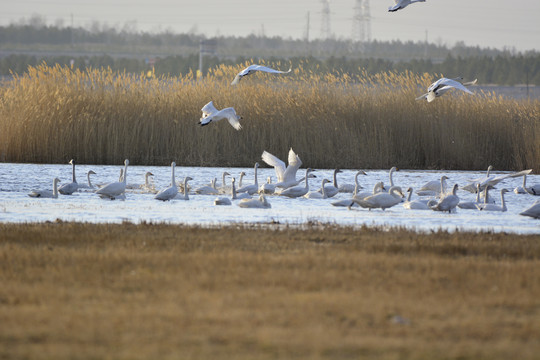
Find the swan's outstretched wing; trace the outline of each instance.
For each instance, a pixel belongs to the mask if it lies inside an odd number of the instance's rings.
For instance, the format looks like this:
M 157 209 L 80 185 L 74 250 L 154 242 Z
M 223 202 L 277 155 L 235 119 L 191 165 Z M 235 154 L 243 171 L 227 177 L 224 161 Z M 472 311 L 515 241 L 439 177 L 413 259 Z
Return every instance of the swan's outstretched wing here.
M 201 109 L 202 113 L 202 117 L 205 118 L 218 112 L 217 107 L 216 109 L 212 101 L 211 101 L 208 103 Z
M 222 111 L 228 110 L 226 113 L 227 118 L 229 123 L 237 130 L 241 130 L 242 128 L 241 123 L 240 125 L 239 119 L 242 118 L 238 116 L 235 111 L 234 108 L 230 107 L 232 108 L 227 108 Z
M 295 181 L 296 179 L 296 174 L 298 170 L 301 166 L 302 162 L 299 157 L 293 150 L 292 147 L 289 152 L 288 161 L 288 165 L 283 175 L 284 181 Z
M 434 92 L 440 89 L 448 87 L 452 87 L 460 90 L 470 94 L 474 94 L 461 83 L 457 81 L 452 79 L 442 78 L 433 84 L 427 92 L 432 91 Z
M 286 170 L 286 166 L 284 162 L 272 154 L 266 151 L 264 151 L 261 156 L 262 160 L 270 166 L 274 167 L 276 174 L 276 175 L 278 182 L 282 182 L 284 178 L 284 174 Z
M 417 100 L 422 100 L 427 99 L 428 95 L 428 93 L 426 93 L 420 96 L 415 99 L 415 100 L 419 101 Z
M 288 71 L 281 71 L 270 68 L 265 66 L 259 65 L 251 65 L 249 66 L 238 73 L 233 81 L 232 81 L 231 85 L 235 85 L 239 82 L 242 77 L 252 74 L 253 72 L 260 71 L 270 73 L 280 73 L 282 74 L 291 72 L 292 71 L 291 67 Z

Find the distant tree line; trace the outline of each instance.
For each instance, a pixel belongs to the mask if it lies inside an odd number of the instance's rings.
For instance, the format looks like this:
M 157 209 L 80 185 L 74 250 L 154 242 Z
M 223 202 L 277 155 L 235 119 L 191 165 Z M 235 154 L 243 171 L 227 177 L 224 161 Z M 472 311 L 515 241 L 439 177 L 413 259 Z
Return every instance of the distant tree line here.
M 318 72 L 347 73 L 353 77 L 364 70 L 371 74 L 389 71 L 439 74 L 449 77 L 456 77 L 460 76 L 470 80 L 478 78 L 481 83 L 486 84 L 512 85 L 519 84 L 535 84 L 540 85 L 540 54 L 533 56 L 525 56 L 521 55 L 509 57 L 502 56 L 490 57 L 485 56 L 464 58 L 449 55 L 441 63 L 435 63 L 429 60 L 413 60 L 402 62 L 371 58 L 348 59 L 344 57 L 330 57 L 325 59 L 298 57 L 286 59 L 274 57 L 265 60 L 270 63 L 290 64 L 293 68 L 301 64 L 304 69 Z M 58 56 L 38 57 L 31 55 L 10 55 L 0 59 L 0 75 L 6 76 L 12 73 L 20 74 L 25 72 L 29 66 L 34 66 L 45 62 L 49 65 L 60 64 L 80 69 L 108 67 L 115 71 L 133 73 L 140 73 L 150 71 L 152 67 L 146 59 L 130 58 L 118 58 L 108 55 L 75 57 L 65 56 Z M 166 75 L 171 76 L 184 75 L 198 69 L 199 55 L 189 55 L 185 56 L 170 56 L 154 59 L 153 70 L 156 76 Z M 216 56 L 206 56 L 204 60 L 203 73 L 221 64 L 230 65 L 241 64 L 251 59 L 240 57 L 233 60 L 221 59 Z
M 387 42 L 374 41 L 364 44 L 352 44 L 350 40 L 336 39 L 309 41 L 251 35 L 246 37 L 217 37 L 218 51 L 215 56 L 205 56 L 203 72 L 220 64 L 230 65 L 263 59 L 270 63 L 279 62 L 296 66 L 301 63 L 305 70 L 344 73 L 354 76 L 361 68 L 370 73 L 386 71 L 410 71 L 416 73 L 444 74 L 449 77 L 461 76 L 467 79 L 478 78 L 480 82 L 507 85 L 527 83 L 540 85 L 540 53 L 534 51 L 523 53 L 488 48 L 468 47 L 459 42 L 452 48 L 437 44 L 393 41 Z M 197 33 L 175 34 L 167 31 L 157 34 L 136 31 L 128 26 L 118 29 L 95 23 L 88 29 L 46 25 L 42 18 L 35 16 L 28 21 L 0 27 L 0 49 L 9 49 L 10 55 L 0 58 L 0 75 L 6 76 L 12 73 L 23 73 L 27 68 L 41 63 L 71 65 L 79 69 L 109 67 L 116 71 L 135 73 L 148 71 L 151 67 L 146 54 L 155 54 L 154 74 L 175 76 L 197 70 L 199 43 L 206 38 Z M 43 49 L 51 49 L 47 53 L 61 53 L 66 55 L 39 55 Z

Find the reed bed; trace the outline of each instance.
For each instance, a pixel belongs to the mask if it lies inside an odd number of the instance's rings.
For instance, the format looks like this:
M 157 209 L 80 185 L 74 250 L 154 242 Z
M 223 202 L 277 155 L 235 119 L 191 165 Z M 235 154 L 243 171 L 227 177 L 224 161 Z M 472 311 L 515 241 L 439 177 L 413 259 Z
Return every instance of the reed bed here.
M 300 230 L 285 227 L 278 231 L 267 228 L 225 227 L 220 229 L 144 224 L 97 225 L 59 222 L 46 224 L 0 224 L 0 359 L 307 359 L 537 359 L 540 348 L 540 244 L 537 237 L 502 234 L 449 233 L 419 234 L 410 231 L 322 227 Z
M 540 101 L 517 101 L 485 93 L 474 95 L 448 94 L 432 103 L 414 101 L 435 78 L 429 74 L 395 73 L 369 74 L 361 70 L 353 77 L 343 74 L 321 74 L 305 70 L 301 65 L 290 74 L 282 76 L 256 74 L 243 79 L 237 87 L 229 84 L 242 66 L 219 66 L 198 80 L 193 72 L 185 76 L 152 78 L 102 69 L 73 70 L 69 68 L 42 64 L 3 84 L 0 90 L 0 161 L 17 162 L 61 163 L 73 158 L 79 163 L 117 164 L 129 157 L 131 164 L 164 165 L 173 160 L 184 166 L 252 166 L 264 149 L 284 159 L 292 146 L 307 166 L 322 168 L 387 168 L 391 166 L 428 169 L 483 169 L 490 164 L 501 170 L 518 170 L 537 167 L 540 162 Z M 199 128 L 200 109 L 212 99 L 217 108 L 233 106 L 242 118 L 243 130 L 237 132 L 225 122 Z M 289 65 L 270 64 L 282 69 Z

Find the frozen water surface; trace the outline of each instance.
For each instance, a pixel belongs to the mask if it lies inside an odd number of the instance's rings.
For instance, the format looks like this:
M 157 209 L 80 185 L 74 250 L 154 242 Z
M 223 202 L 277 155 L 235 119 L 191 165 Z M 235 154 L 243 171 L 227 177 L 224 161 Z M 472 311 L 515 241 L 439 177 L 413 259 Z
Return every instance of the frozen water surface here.
M 332 201 L 349 198 L 350 194 L 341 193 L 331 199 L 317 200 L 300 198 L 292 199 L 276 196 L 267 196 L 272 209 L 246 209 L 238 207 L 235 202 L 230 206 L 216 206 L 212 203 L 217 196 L 190 194 L 190 201 L 178 200 L 163 202 L 154 199 L 153 194 L 130 190 L 126 191 L 126 200 L 105 200 L 84 189 L 70 196 L 60 195 L 58 199 L 38 199 L 29 197 L 28 193 L 34 189 L 52 189 L 52 181 L 55 176 L 62 180 L 60 184 L 71 182 L 71 165 L 14 164 L 0 163 L 0 222 L 9 223 L 42 222 L 59 220 L 96 223 L 145 222 L 215 226 L 239 223 L 246 224 L 267 224 L 274 223 L 296 225 L 318 222 L 349 226 L 376 226 L 403 227 L 419 231 L 443 230 L 454 231 L 485 231 L 527 234 L 540 234 L 540 220 L 518 215 L 540 198 L 527 194 L 516 195 L 512 189 L 522 184 L 522 178 L 508 178 L 489 193 L 500 203 L 500 189 L 506 188 L 512 191 L 505 195 L 508 211 L 500 213 L 458 209 L 453 214 L 418 210 L 407 210 L 400 204 L 385 211 L 356 208 L 351 210 L 330 205 Z M 470 180 L 485 176 L 485 171 L 472 172 L 454 171 L 421 171 L 401 170 L 393 174 L 394 182 L 405 190 L 410 186 L 417 189 L 428 181 L 437 180 L 443 175 L 447 175 L 449 188 L 455 183 L 463 187 Z M 176 167 L 177 183 L 187 176 L 193 177 L 190 186 L 194 188 L 207 184 L 216 176 L 220 185 L 223 171 L 227 171 L 238 180 L 240 171 L 245 171 L 244 184 L 253 183 L 254 168 L 216 168 Z M 170 182 L 170 167 L 160 166 L 129 166 L 127 178 L 127 184 L 143 184 L 146 171 L 152 171 L 157 189 L 166 188 Z M 117 181 L 122 166 L 76 165 L 78 183 L 86 183 L 86 173 L 91 169 L 98 174 L 91 177 L 94 185 Z M 367 190 L 371 190 L 376 182 L 383 181 L 388 184 L 388 170 L 366 170 L 367 176 L 359 176 L 361 185 Z M 313 173 L 318 177 L 310 180 L 310 189 L 319 189 L 322 178 L 332 179 L 333 170 L 318 169 Z M 354 183 L 355 170 L 344 170 L 338 176 L 338 183 Z M 276 182 L 274 169 L 262 167 L 258 172 L 259 185 L 269 176 Z M 462 201 L 473 201 L 476 195 L 459 189 L 458 194 Z M 527 184 L 540 183 L 540 175 L 528 175 Z M 302 177 L 305 169 L 300 169 L 297 175 Z M 494 172 L 501 175 L 506 172 Z M 231 177 L 227 177 L 228 185 Z

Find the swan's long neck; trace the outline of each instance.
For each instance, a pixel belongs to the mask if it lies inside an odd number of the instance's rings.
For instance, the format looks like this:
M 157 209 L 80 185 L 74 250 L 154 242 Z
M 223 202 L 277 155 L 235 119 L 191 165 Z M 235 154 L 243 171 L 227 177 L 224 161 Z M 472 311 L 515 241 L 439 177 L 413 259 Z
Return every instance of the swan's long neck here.
M 502 209 L 506 209 L 505 199 L 504 196 L 504 191 L 501 190 L 501 195 L 500 193 L 501 199 L 501 207 Z
M 441 177 L 440 182 L 440 194 L 441 196 L 444 195 L 445 191 L 445 187 L 444 184 L 445 178 L 443 177 Z
M 123 179 L 122 181 L 125 185 L 127 181 L 127 169 L 128 165 L 126 161 L 123 174 Z
M 58 179 L 55 178 L 53 181 L 53 196 L 54 198 L 58 198 Z
M 477 191 L 476 198 L 475 202 L 478 203 L 480 202 L 480 186 L 478 183 L 477 187 Z
M 309 169 L 306 170 L 305 183 L 305 188 L 309 188 L 308 182 L 309 174 Z
M 523 182 L 522 186 L 525 190 L 526 186 L 526 179 L 527 175 L 524 175 L 523 178 Z
M 254 168 L 254 176 L 255 178 L 254 183 L 257 188 L 258 188 L 258 177 L 257 172 L 258 166 L 257 164 Z
M 393 187 L 394 185 L 393 177 L 393 173 L 395 169 L 393 168 L 391 168 L 389 174 L 390 187 Z
M 231 188 L 232 190 L 232 198 L 233 200 L 237 199 L 236 189 L 235 184 L 235 180 L 233 177 L 232 182 Z
M 226 185 L 226 176 L 225 171 L 222 175 L 222 186 L 225 187 Z
M 72 160 L 72 182 L 76 182 L 75 166 L 75 164 Z
M 175 166 L 173 165 L 170 167 L 172 168 L 171 173 L 171 186 L 175 187 L 176 186 L 175 179 Z
M 187 201 L 189 199 L 188 190 L 187 182 L 188 182 L 187 176 L 184 180 L 184 197 Z
M 326 198 L 327 197 L 326 193 L 325 184 L 326 183 L 325 179 L 323 179 L 321 187 L 321 191 L 323 198 Z M 335 172 L 334 175 L 335 177 Z
M 484 190 L 484 204 L 487 204 L 488 202 L 488 186 L 486 186 Z
M 356 196 L 358 193 L 359 187 L 358 178 L 359 174 L 358 172 L 355 176 L 355 185 L 354 192 L 353 196 Z
M 337 177 L 338 170 L 336 169 L 333 174 L 333 183 L 334 187 L 338 188 Z
M 90 172 L 88 172 L 87 177 L 88 184 L 89 188 L 93 188 L 93 186 L 91 182 L 90 175 L 91 175 Z
M 150 186 L 149 182 L 149 178 L 150 174 L 148 173 L 146 173 L 145 176 L 145 187 L 149 188 L 148 187 Z
M 410 202 L 411 200 L 412 193 L 412 189 L 409 189 L 408 193 L 407 202 Z

